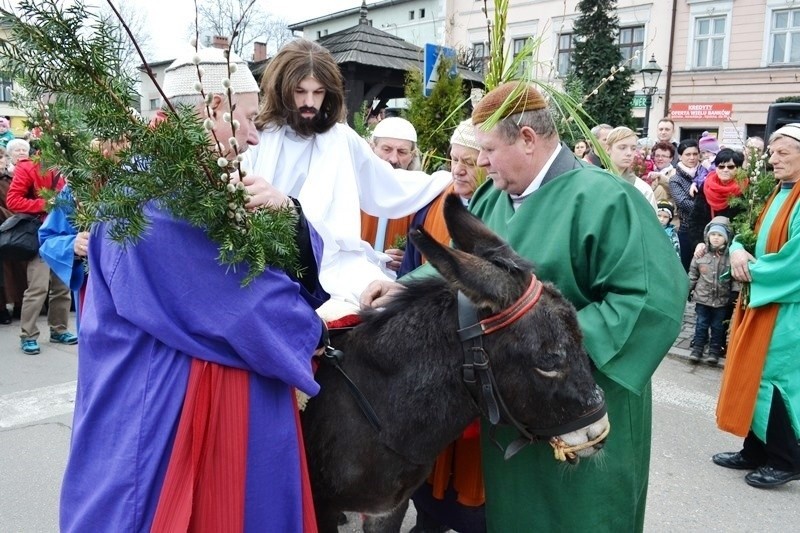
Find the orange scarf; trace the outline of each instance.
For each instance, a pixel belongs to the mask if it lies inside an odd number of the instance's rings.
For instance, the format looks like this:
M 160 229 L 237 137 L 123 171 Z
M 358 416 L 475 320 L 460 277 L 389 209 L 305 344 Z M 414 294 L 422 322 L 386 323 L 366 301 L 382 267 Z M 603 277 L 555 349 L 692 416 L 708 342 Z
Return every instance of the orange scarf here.
M 779 304 L 768 304 L 757 308 L 743 307 L 741 296 L 737 302 L 732 322 L 732 330 L 716 413 L 718 428 L 742 437 L 746 436 L 750 428 L 754 412 L 763 369 L 779 309 Z M 769 230 L 766 246 L 766 253 L 777 253 L 788 240 L 790 218 L 800 195 L 800 185 L 795 185 L 779 211 Z M 756 224 L 756 232 L 759 232 L 764 218 L 780 189 L 778 188 L 769 199 Z
M 451 239 L 444 219 L 443 211 L 444 201 L 450 194 L 454 192 L 454 185 L 450 184 L 442 193 L 433 200 L 427 214 L 422 226 L 436 241 L 448 247 Z

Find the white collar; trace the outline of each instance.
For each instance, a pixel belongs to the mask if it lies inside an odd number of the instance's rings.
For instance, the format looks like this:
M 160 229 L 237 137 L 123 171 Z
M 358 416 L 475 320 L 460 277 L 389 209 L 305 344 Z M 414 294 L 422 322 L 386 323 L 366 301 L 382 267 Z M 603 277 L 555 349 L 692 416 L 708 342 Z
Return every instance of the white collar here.
M 558 143 L 555 149 L 540 171 L 528 187 L 519 195 L 509 193 L 515 210 L 516 210 L 525 198 L 539 188 L 545 176 L 551 167 L 561 150 L 561 144 Z

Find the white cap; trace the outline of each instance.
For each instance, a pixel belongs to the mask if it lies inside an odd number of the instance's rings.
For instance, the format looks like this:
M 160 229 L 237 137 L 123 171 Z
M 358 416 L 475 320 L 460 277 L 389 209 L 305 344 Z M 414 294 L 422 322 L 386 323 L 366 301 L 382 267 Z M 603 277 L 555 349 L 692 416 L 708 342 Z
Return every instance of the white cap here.
M 410 141 L 417 144 L 417 134 L 413 125 L 408 120 L 398 117 L 389 117 L 380 121 L 375 127 L 372 134 L 373 138 L 390 138 Z
M 775 131 L 772 135 L 781 135 L 789 137 L 799 142 L 800 142 L 800 123 L 791 123 L 783 126 Z
M 258 85 L 248 67 L 246 63 L 233 52 L 229 53 L 229 60 L 225 56 L 222 49 L 210 47 L 196 50 L 191 49 L 176 59 L 166 70 L 163 87 L 165 94 L 168 98 L 197 95 L 201 93 L 195 88 L 199 81 L 197 67 L 201 67 L 203 71 L 202 80 L 203 91 L 207 94 L 219 94 L 227 91 L 223 86 L 223 80 L 229 79 L 231 88 L 235 93 L 251 93 L 259 91 Z M 231 66 L 235 65 L 235 72 L 229 73 L 228 62 Z
M 450 144 L 456 144 L 480 151 L 480 146 L 477 141 L 475 135 L 475 126 L 473 126 L 471 119 L 468 119 L 463 121 L 457 126 L 452 135 L 450 140 Z

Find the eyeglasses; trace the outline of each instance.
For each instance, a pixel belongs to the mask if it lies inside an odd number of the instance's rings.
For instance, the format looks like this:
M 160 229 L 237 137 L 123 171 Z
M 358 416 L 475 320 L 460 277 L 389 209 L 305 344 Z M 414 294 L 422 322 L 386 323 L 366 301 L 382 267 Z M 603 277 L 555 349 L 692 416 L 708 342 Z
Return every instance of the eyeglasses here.
M 727 169 L 732 170 L 738 167 L 734 164 L 723 164 L 721 165 L 717 165 L 716 169 Z

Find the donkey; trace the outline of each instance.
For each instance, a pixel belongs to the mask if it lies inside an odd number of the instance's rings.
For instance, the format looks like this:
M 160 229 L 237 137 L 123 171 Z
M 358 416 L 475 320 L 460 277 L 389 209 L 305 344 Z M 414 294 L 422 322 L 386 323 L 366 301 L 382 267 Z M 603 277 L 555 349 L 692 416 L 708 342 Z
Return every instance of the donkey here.
M 362 311 L 360 325 L 332 339 L 343 355 L 340 366 L 321 364 L 315 375 L 322 391 L 309 401 L 301 417 L 319 531 L 337 532 L 337 517 L 345 510 L 380 516 L 394 510 L 401 520 L 410 495 L 426 479 L 438 454 L 481 414 L 515 425 L 530 442 L 537 427 L 558 428 L 602 407 L 601 416 L 566 429 L 559 438 L 570 446 L 585 445 L 574 457 L 588 457 L 600 448 L 609 428 L 603 397 L 592 376 L 590 361 L 583 347 L 574 307 L 550 284 L 537 281 L 530 265 L 464 207 L 455 194 L 445 200 L 444 214 L 455 248 L 442 246 L 420 229 L 409 236 L 442 276 L 412 281 L 383 309 Z M 470 301 L 481 323 L 467 330 L 496 329 L 496 333 L 480 334 L 463 345 L 459 335 L 459 291 Z M 486 358 L 493 377 L 472 378 L 495 396 L 472 395 L 465 382 L 481 364 L 469 360 L 476 351 Z M 538 302 L 527 296 L 535 286 Z M 367 400 L 360 403 L 355 398 L 360 394 Z M 348 380 L 359 390 L 354 394 Z

